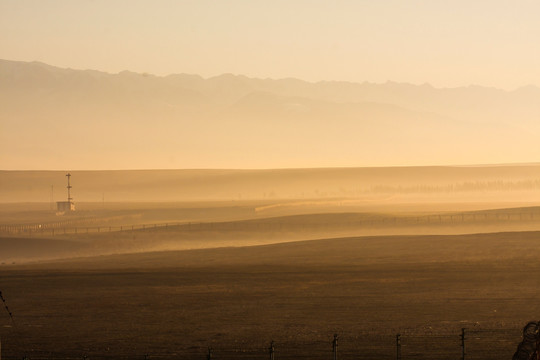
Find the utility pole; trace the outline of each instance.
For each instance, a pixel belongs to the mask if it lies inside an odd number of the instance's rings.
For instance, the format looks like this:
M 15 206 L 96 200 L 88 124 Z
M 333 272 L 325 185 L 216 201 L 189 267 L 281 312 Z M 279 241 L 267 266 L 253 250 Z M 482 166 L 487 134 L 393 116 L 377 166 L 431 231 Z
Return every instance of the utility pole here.
M 338 335 L 336 334 L 334 334 L 333 345 L 333 360 L 337 360 L 338 341 Z
M 401 334 L 397 334 L 396 337 L 396 360 L 401 360 Z
M 465 332 L 466 328 L 462 328 L 461 334 L 461 338 L 462 356 L 462 360 L 465 360 L 465 354 L 466 356 L 465 347 L 465 340 L 466 340 L 465 336 Z

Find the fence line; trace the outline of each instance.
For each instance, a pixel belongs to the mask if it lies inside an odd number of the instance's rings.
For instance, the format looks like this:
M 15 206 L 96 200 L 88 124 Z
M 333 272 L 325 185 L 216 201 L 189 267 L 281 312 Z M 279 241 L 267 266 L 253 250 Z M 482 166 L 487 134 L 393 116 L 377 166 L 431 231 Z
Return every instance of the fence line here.
M 477 331 L 465 329 L 453 334 L 437 335 L 364 335 L 354 337 L 335 334 L 333 338 L 329 336 L 326 340 L 295 344 L 287 342 L 268 341 L 266 346 L 245 346 L 231 347 L 215 345 L 206 347 L 200 345 L 181 348 L 173 352 L 123 353 L 112 350 L 108 353 L 86 350 L 81 351 L 71 350 L 48 352 L 33 349 L 22 356 L 12 350 L 1 359 L 51 360 L 134 359 L 148 360 L 171 359 L 217 360 L 244 359 L 258 360 L 301 359 L 326 359 L 330 360 L 353 359 L 385 359 L 389 360 L 426 359 L 478 360 L 483 359 L 511 359 L 523 337 L 523 333 L 518 329 L 505 329 L 504 336 L 491 336 L 491 330 Z
M 349 228 L 387 226 L 415 226 L 445 224 L 451 225 L 458 224 L 491 222 L 489 221 L 530 223 L 540 219 L 540 212 L 529 211 L 525 212 L 512 211 L 504 212 L 495 212 L 438 214 L 411 216 L 396 216 L 392 217 L 381 215 L 372 215 L 353 220 L 330 222 L 305 221 L 293 222 L 282 222 L 279 218 L 253 219 L 235 221 L 213 222 L 182 222 L 152 223 L 131 225 L 99 226 L 69 226 L 80 220 L 39 224 L 7 225 L 0 225 L 0 235 L 37 236 L 50 236 L 83 234 L 109 232 L 142 231 L 150 231 L 168 229 L 184 231 L 200 230 L 217 231 L 252 230 L 266 230 L 274 231 L 287 230 L 291 231 L 312 230 L 319 230 L 335 228 Z M 126 216 L 103 218 L 92 218 L 92 222 L 104 222 L 115 221 L 126 218 Z M 140 215 L 127 216 L 133 218 L 140 217 Z
M 75 226 L 79 224 L 85 224 L 100 223 L 131 219 L 141 218 L 142 214 L 134 214 L 132 215 L 124 215 L 104 217 L 99 217 L 95 216 L 78 218 L 52 222 L 46 222 L 30 224 L 18 224 L 0 225 L 0 233 L 12 233 L 33 232 L 55 230 L 67 228 L 84 228 L 89 226 Z

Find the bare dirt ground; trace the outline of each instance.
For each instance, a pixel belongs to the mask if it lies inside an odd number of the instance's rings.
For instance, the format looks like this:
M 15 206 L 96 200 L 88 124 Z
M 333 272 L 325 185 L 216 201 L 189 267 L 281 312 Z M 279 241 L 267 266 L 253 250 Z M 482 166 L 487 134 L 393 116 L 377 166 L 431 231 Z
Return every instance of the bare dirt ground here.
M 537 319 L 540 309 L 538 300 L 540 232 L 507 233 L 454 236 L 394 236 L 319 240 L 260 246 L 118 255 L 23 265 L 4 265 L 1 269 L 1 287 L 16 320 L 12 325 L 6 313 L 0 316 L 0 333 L 4 358 L 67 358 L 140 358 L 147 354 L 152 358 L 200 359 L 205 357 L 207 347 L 212 346 L 215 359 L 263 359 L 268 357 L 266 350 L 271 340 L 276 342 L 276 359 L 310 358 L 325 359 L 331 358 L 331 342 L 334 332 L 340 335 L 340 358 L 395 358 L 395 334 L 402 333 L 403 358 L 428 359 L 457 359 L 460 355 L 459 335 L 462 327 L 467 328 L 467 359 L 509 359 L 520 340 L 520 329 L 528 321 Z

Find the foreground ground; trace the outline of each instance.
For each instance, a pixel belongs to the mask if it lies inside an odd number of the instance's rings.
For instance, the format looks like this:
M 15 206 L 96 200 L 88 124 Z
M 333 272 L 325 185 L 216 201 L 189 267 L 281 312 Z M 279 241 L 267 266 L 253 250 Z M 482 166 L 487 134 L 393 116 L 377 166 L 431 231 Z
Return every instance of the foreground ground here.
M 83 358 L 143 358 L 146 353 L 151 358 L 203 359 L 210 345 L 216 359 L 265 359 L 270 341 L 276 342 L 276 359 L 330 359 L 332 334 L 339 333 L 340 358 L 349 359 L 395 358 L 395 335 L 402 333 L 403 359 L 457 359 L 461 354 L 459 334 L 462 328 L 467 328 L 467 359 L 510 359 L 520 339 L 520 329 L 529 321 L 539 318 L 540 264 L 537 259 L 540 251 L 540 232 L 511 232 L 506 233 L 454 236 L 393 236 L 317 240 L 261 246 L 105 256 L 27 265 L 4 265 L 1 269 L 1 289 L 14 315 L 14 324 L 5 313 L 0 313 L 0 333 L 4 358 Z

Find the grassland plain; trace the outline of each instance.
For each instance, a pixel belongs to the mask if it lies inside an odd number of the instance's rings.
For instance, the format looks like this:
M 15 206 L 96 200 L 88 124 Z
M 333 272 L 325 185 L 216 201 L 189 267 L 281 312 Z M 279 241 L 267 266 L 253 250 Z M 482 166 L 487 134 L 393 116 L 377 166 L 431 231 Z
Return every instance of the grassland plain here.
M 540 232 L 512 232 L 490 234 L 443 236 L 382 236 L 304 241 L 260 246 L 116 255 L 2 267 L 1 285 L 15 317 L 15 327 L 5 315 L 0 320 L 4 357 L 59 358 L 88 356 L 92 358 L 143 358 L 144 354 L 157 358 L 202 359 L 208 346 L 213 347 L 215 359 L 265 359 L 270 340 L 276 341 L 276 355 L 281 359 L 311 358 L 323 359 L 331 357 L 331 340 L 334 333 L 340 334 L 340 358 L 395 358 L 395 334 L 402 333 L 404 358 L 427 359 L 457 359 L 460 355 L 459 335 L 461 327 L 467 328 L 467 359 L 511 359 L 520 338 L 520 329 L 527 321 L 536 319 L 540 313 L 540 304 L 537 300 L 540 287 L 538 255 L 540 248 Z

